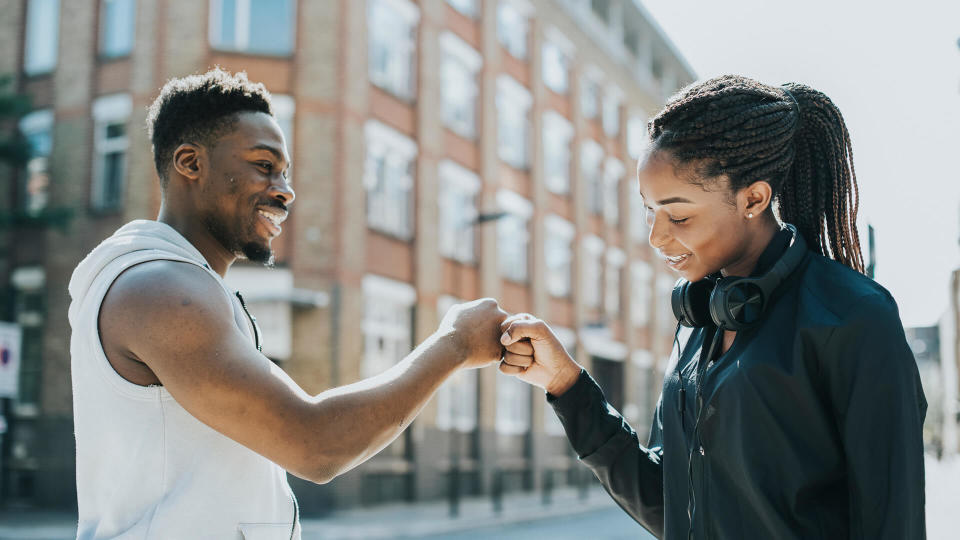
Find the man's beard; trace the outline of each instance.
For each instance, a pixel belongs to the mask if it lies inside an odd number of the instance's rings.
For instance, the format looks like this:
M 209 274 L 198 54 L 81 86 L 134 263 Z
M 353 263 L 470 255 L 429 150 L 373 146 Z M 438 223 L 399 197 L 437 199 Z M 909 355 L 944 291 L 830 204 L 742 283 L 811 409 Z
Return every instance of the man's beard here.
M 230 252 L 240 258 L 244 258 L 252 262 L 259 263 L 272 268 L 275 261 L 274 254 L 269 244 L 262 244 L 252 241 L 244 242 L 236 235 L 230 233 L 224 223 L 211 216 L 207 216 L 204 220 L 204 225 L 214 238 Z M 244 227 L 250 232 L 249 236 L 254 236 L 255 220 Z

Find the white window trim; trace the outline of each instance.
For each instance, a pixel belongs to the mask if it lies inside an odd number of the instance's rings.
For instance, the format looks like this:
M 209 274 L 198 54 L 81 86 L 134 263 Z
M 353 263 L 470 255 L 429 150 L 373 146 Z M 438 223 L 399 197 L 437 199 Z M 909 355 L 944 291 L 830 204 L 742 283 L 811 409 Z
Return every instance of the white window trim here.
M 652 298 L 652 280 L 655 278 L 653 269 L 649 263 L 637 260 L 633 262 L 631 266 L 631 294 L 629 299 L 631 307 L 631 323 L 634 327 L 639 328 L 649 325 L 653 314 L 650 305 Z M 645 295 L 646 305 L 642 306 L 637 306 L 636 295 L 639 294 Z M 647 289 L 643 292 L 639 292 L 641 285 Z M 642 310 L 643 315 L 641 319 L 641 313 L 638 308 Z
M 441 49 L 444 53 L 454 57 L 471 71 L 476 72 L 481 69 L 483 62 L 482 56 L 466 42 L 448 30 L 444 30 L 441 34 L 439 38 Z
M 604 94 L 601 112 L 603 129 L 607 136 L 612 137 L 616 135 L 621 130 L 620 113 L 620 109 L 623 103 L 624 93 L 618 86 L 611 84 L 606 87 Z M 615 119 L 616 125 L 611 124 L 607 114 L 608 106 L 612 102 L 616 104 L 615 110 L 616 114 Z
M 533 214 L 533 206 L 531 202 L 515 192 L 505 189 L 499 189 L 496 194 L 496 199 L 498 207 L 504 211 L 524 219 L 530 219 Z
M 627 124 L 627 143 L 629 155 L 634 159 L 640 159 L 644 153 L 649 143 L 647 131 L 647 124 L 650 116 L 644 110 L 637 108 L 629 110 Z M 640 139 L 636 140 L 637 131 L 630 127 L 639 121 L 642 128 L 639 134 Z
M 592 164 L 591 169 L 602 167 L 603 157 L 603 149 L 601 145 L 592 139 L 586 139 L 581 144 L 581 169 L 586 169 L 587 164 Z
M 615 247 L 609 247 L 606 253 L 606 265 L 607 279 L 605 279 L 605 306 L 607 314 L 611 316 L 619 315 L 622 311 L 622 290 L 623 286 L 622 277 L 622 271 L 626 262 L 626 257 L 625 253 L 622 249 Z M 617 288 L 611 288 L 611 281 L 609 277 L 612 272 L 617 275 Z M 616 305 L 616 309 L 612 308 Z
M 572 62 L 576 50 L 572 41 L 568 38 L 558 29 L 551 25 L 544 28 L 544 41 L 556 46 L 566 57 L 568 62 Z
M 500 74 L 497 79 L 497 90 L 498 94 L 502 95 L 511 102 L 516 103 L 518 108 L 529 108 L 532 104 L 532 94 L 527 88 L 510 76 L 505 74 Z
M 374 0 L 386 4 L 390 4 L 403 19 L 405 23 L 412 25 L 417 24 L 420 18 L 420 11 L 418 6 L 409 0 Z
M 469 3 L 471 7 L 461 6 L 453 0 L 447 0 L 446 3 L 452 7 L 456 11 L 467 17 L 472 18 L 476 18 L 479 12 L 479 8 L 477 0 L 473 0 Z
M 588 307 L 593 308 L 599 307 L 603 297 L 601 289 L 601 282 L 603 278 L 602 258 L 605 248 L 603 240 L 599 237 L 591 234 L 582 238 L 581 242 L 584 253 L 582 259 L 581 285 L 583 294 L 584 302 Z M 593 276 L 587 271 L 588 265 L 592 265 L 596 272 Z
M 571 144 L 574 133 L 574 129 L 572 123 L 562 115 L 552 110 L 548 110 L 543 113 L 542 120 L 544 135 L 542 139 L 546 145 L 549 137 L 545 135 L 548 133 L 561 139 L 569 157 Z M 561 177 L 549 173 L 545 179 L 545 184 L 549 191 L 559 194 L 565 194 L 569 192 L 570 178 L 570 163 L 568 157 L 567 166 L 567 174 Z M 545 160 L 548 153 L 545 146 L 543 154 Z M 548 172 L 549 168 L 544 164 L 544 170 Z
M 92 107 L 92 115 L 95 121 L 100 122 L 107 122 L 129 118 L 132 111 L 132 99 L 130 94 L 124 93 L 101 96 L 95 100 Z
M 371 119 L 366 122 L 365 129 L 365 135 L 368 142 L 378 143 L 409 160 L 415 159 L 418 150 L 416 142 L 394 129 L 376 120 Z
M 236 0 L 235 26 L 234 31 L 237 40 L 233 44 L 215 43 L 215 38 L 222 39 L 221 17 L 223 0 L 211 0 L 210 5 L 208 31 L 208 39 L 210 46 L 216 50 L 236 51 L 245 52 L 249 51 L 249 44 L 251 28 L 250 14 L 251 10 L 251 0 Z M 269 55 L 276 54 L 284 55 L 293 54 L 296 47 L 297 11 L 297 0 L 292 0 L 291 5 L 292 15 L 290 32 L 291 50 L 280 53 L 265 53 Z M 134 45 L 137 40 L 134 36 Z M 258 51 L 254 54 L 263 54 Z
M 499 0 L 499 5 L 507 5 L 521 16 L 528 19 L 534 14 L 535 9 L 532 3 L 528 0 Z
M 576 233 L 575 226 L 569 221 L 555 214 L 548 214 L 544 219 L 544 225 L 549 234 L 555 235 L 567 241 L 572 241 Z
M 478 175 L 474 172 L 446 158 L 438 164 L 438 171 L 441 181 L 451 182 L 459 189 L 475 195 L 480 190 L 482 183 Z
M 591 255 L 600 258 L 603 254 L 605 248 L 603 240 L 599 237 L 591 234 L 584 237 L 582 240 L 583 249 Z
M 416 290 L 411 284 L 372 274 L 366 274 L 362 279 L 361 287 L 364 295 L 374 296 L 385 299 L 391 302 L 404 305 L 411 306 L 415 304 L 417 296 Z

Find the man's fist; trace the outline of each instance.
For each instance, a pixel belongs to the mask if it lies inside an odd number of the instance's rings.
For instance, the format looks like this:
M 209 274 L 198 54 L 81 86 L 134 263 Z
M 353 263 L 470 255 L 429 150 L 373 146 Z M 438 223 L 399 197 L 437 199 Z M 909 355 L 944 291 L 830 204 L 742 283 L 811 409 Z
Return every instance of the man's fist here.
M 460 367 L 473 368 L 482 367 L 498 361 L 502 358 L 503 348 L 499 341 L 501 326 L 508 314 L 500 309 L 496 300 L 486 298 L 453 306 L 444 317 L 440 325 L 439 333 L 449 335 L 453 340 L 463 362 Z

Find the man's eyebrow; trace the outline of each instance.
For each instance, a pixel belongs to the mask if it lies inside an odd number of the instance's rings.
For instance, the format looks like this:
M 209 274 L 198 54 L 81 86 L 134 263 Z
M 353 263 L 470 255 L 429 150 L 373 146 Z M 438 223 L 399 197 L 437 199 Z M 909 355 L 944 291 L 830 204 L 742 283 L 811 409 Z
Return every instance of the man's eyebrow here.
M 280 150 L 275 147 L 265 144 L 260 143 L 251 147 L 250 150 L 264 150 L 268 151 L 273 154 L 278 161 L 285 162 L 282 154 Z

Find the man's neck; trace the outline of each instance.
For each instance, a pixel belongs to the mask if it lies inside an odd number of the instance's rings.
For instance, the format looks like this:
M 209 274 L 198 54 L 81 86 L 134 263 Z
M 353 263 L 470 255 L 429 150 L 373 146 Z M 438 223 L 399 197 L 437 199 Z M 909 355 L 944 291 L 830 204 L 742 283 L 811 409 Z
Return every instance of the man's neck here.
M 238 258 L 223 246 L 196 217 L 186 215 L 172 210 L 164 203 L 161 207 L 157 220 L 168 225 L 173 228 L 191 243 L 201 254 L 213 270 L 223 278 L 231 264 Z

